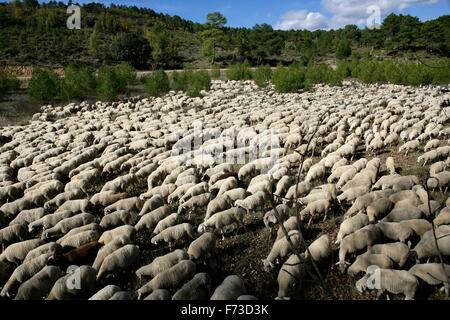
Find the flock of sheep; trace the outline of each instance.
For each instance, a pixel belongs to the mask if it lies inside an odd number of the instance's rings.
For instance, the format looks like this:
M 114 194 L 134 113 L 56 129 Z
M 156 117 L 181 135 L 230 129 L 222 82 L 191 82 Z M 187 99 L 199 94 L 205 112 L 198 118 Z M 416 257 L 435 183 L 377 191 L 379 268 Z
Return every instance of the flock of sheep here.
M 0 293 L 3 298 L 26 299 L 89 299 L 93 300 L 162 299 L 256 299 L 239 274 L 232 274 L 217 282 L 208 270 L 210 260 L 221 254 L 218 244 L 224 239 L 246 231 L 249 221 L 256 218 L 270 235 L 271 243 L 261 264 L 265 271 L 278 273 L 273 298 L 286 299 L 295 296 L 306 273 L 329 267 L 333 251 L 338 251 L 337 268 L 353 277 L 357 290 L 375 289 L 413 299 L 421 286 L 443 285 L 448 293 L 450 264 L 441 264 L 450 254 L 450 199 L 447 194 L 450 183 L 450 111 L 447 94 L 437 87 L 412 88 L 390 85 L 367 86 L 349 82 L 338 88 L 319 86 L 312 93 L 278 94 L 271 89 L 259 90 L 253 82 L 215 81 L 211 90 L 201 98 L 190 98 L 181 93 L 172 92 L 161 98 L 137 98 L 115 103 L 71 104 L 63 107 L 43 106 L 28 125 L 0 128 Z M 338 212 L 344 212 L 338 233 L 324 233 L 313 239 L 305 239 L 302 232 L 313 224 L 338 216 Z M 393 155 L 401 153 L 415 158 L 417 167 L 427 165 L 426 177 L 402 174 L 402 163 L 395 163 Z M 139 284 L 136 290 L 115 285 L 114 278 L 132 274 Z M 150 248 L 143 248 L 139 240 L 148 237 Z M 391 151 L 391 156 L 382 161 L 381 154 Z M 163 247 L 169 253 L 157 255 Z M 153 253 L 150 259 L 144 251 Z

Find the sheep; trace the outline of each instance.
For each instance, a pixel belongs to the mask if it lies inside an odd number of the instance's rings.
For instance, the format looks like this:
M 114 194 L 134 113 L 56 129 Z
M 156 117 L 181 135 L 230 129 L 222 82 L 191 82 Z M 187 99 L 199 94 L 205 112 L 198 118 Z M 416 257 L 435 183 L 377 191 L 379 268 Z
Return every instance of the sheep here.
M 321 179 L 325 174 L 326 168 L 325 170 L 325 166 L 318 164 L 314 166 L 313 166 L 309 169 L 307 174 L 305 178 L 305 181 L 310 183 L 311 182 L 315 180 Z
M 126 235 L 119 235 L 99 249 L 92 265 L 93 269 L 99 270 L 100 267 L 106 257 L 107 256 L 116 250 L 120 248 L 125 245 L 130 244 L 131 242 L 130 238 Z
M 134 219 L 134 217 L 130 211 L 124 210 L 119 210 L 104 216 L 101 220 L 99 224 L 103 229 L 110 229 L 126 224 L 131 224 Z
M 389 257 L 384 254 L 374 254 L 367 252 L 358 256 L 353 264 L 348 267 L 347 272 L 350 276 L 354 276 L 361 272 L 365 272 L 369 266 L 376 266 L 383 269 L 393 269 L 393 262 Z
M 42 239 L 46 239 L 57 236 L 65 234 L 71 230 L 71 229 L 91 223 L 95 221 L 95 217 L 91 214 L 87 213 L 80 213 L 80 214 L 73 216 L 60 221 L 53 227 L 45 230 L 42 235 Z
M 204 193 L 202 194 L 193 196 L 188 200 L 185 202 L 181 202 L 183 200 L 180 200 L 180 206 L 179 207 L 177 212 L 181 215 L 182 214 L 186 212 L 190 212 L 196 210 L 197 208 L 201 208 L 207 206 L 210 202 L 212 198 L 212 194 L 210 193 Z
M 48 258 L 50 257 L 50 254 L 42 254 L 40 256 L 23 263 L 15 269 L 5 285 L 3 287 L 0 293 L 0 296 L 10 296 L 11 291 L 16 284 L 17 283 L 22 283 L 29 279 L 34 275 L 39 272 L 42 268 L 46 266 Z
M 6 243 L 19 242 L 25 240 L 28 234 L 27 229 L 27 227 L 23 224 L 13 224 L 13 225 L 0 229 L 0 243 L 3 247 Z
M 197 260 L 204 257 L 211 256 L 215 252 L 216 248 L 217 237 L 212 233 L 208 232 L 203 234 L 198 238 L 191 243 L 187 251 L 189 258 Z
M 342 273 L 345 269 L 345 266 L 350 263 L 345 261 L 346 255 L 349 253 L 353 253 L 357 251 L 373 245 L 377 242 L 380 237 L 380 230 L 374 225 L 369 225 L 358 230 L 342 239 L 340 244 L 339 255 L 339 262 L 337 263 Z
M 167 206 L 162 206 L 142 216 L 135 226 L 136 231 L 139 231 L 143 229 L 154 229 L 158 223 L 158 222 L 167 217 L 172 213 L 169 207 Z
M 207 182 L 202 182 L 195 185 L 186 191 L 186 192 L 180 199 L 180 203 L 184 203 L 194 196 L 197 196 L 209 192 L 209 187 Z
M 302 279 L 306 273 L 305 266 L 304 256 L 299 256 L 292 254 L 286 261 L 281 268 L 278 274 L 277 280 L 279 289 L 278 288 L 278 292 L 277 299 L 290 299 L 289 297 L 297 285 L 301 285 Z
M 275 210 L 273 209 L 269 211 L 264 215 L 263 220 L 265 226 L 270 229 L 271 225 L 278 224 L 276 223 L 281 223 L 288 219 L 293 212 L 293 210 L 286 205 L 285 204 L 281 204 L 276 207 L 276 211 L 280 217 L 281 221 L 278 221 L 278 220 L 275 214 Z
M 115 293 L 120 291 L 121 290 L 120 287 L 119 287 L 115 285 L 107 285 L 92 296 L 87 300 L 109 300 Z
M 210 296 L 212 290 L 211 285 L 212 281 L 210 276 L 206 273 L 198 273 L 189 281 L 182 286 L 179 290 L 174 293 L 172 300 L 207 300 Z
M 430 165 L 430 169 L 429 170 L 430 176 L 433 176 L 446 170 L 448 166 L 444 161 L 439 161 Z
M 235 275 L 231 275 L 226 277 L 222 283 L 216 288 L 210 299 L 211 300 L 236 300 L 240 295 L 246 294 L 246 290 L 245 285 L 243 281 L 239 276 Z
M 54 285 L 56 281 L 60 278 L 61 274 L 61 270 L 57 267 L 53 266 L 44 266 L 39 272 L 35 274 L 29 279 L 21 284 L 14 299 L 17 300 L 38 300 L 42 298 L 48 294 Z
M 248 214 L 250 210 L 255 210 L 260 207 L 264 206 L 265 202 L 267 199 L 268 195 L 262 191 L 260 191 L 242 200 L 236 200 L 235 202 L 235 206 L 238 207 L 245 209 Z
M 450 223 L 450 207 L 447 207 L 442 209 L 433 221 L 436 226 L 445 225 L 449 225 Z
M 127 193 L 117 193 L 113 191 L 109 190 L 110 191 L 103 191 L 93 195 L 89 200 L 93 206 L 98 207 L 96 206 L 101 206 L 106 207 L 118 201 L 126 198 L 127 197 Z
M 138 299 L 141 299 L 142 296 L 152 292 L 158 289 L 163 289 L 176 288 L 192 278 L 195 274 L 196 270 L 196 266 L 195 263 L 189 260 L 183 260 L 166 270 L 159 273 L 150 281 L 142 287 L 138 289 Z
M 142 216 L 149 212 L 153 211 L 163 206 L 164 206 L 164 200 L 162 196 L 158 194 L 157 194 L 150 198 L 151 199 L 146 200 L 139 213 L 139 216 Z
M 66 300 L 75 299 L 81 297 L 85 297 L 87 298 L 95 287 L 96 281 L 95 277 L 96 273 L 95 269 L 89 266 L 81 266 L 74 269 L 66 275 L 57 280 L 54 284 L 46 300 Z
M 27 240 L 19 242 L 12 244 L 5 249 L 0 255 L 0 261 L 8 261 L 12 263 L 17 263 L 23 261 L 27 254 L 33 249 L 38 247 L 44 243 L 41 239 L 30 239 L 32 240 Z
M 303 181 L 298 184 L 291 186 L 288 190 L 285 197 L 288 200 L 293 200 L 297 197 L 299 197 L 305 195 L 311 191 L 311 186 L 309 182 Z
M 280 198 L 285 195 L 290 187 L 291 187 L 292 183 L 293 182 L 291 177 L 286 175 L 285 175 L 277 182 L 276 187 L 274 194 L 275 199 L 278 198 Z
M 380 222 L 376 225 L 381 231 L 385 237 L 390 239 L 392 240 L 399 241 L 403 243 L 411 237 L 414 233 L 414 232 L 409 226 L 395 222 Z
M 138 262 L 140 252 L 139 247 L 135 245 L 128 244 L 106 256 L 98 271 L 97 276 L 97 280 L 103 278 L 107 275 L 116 272 L 120 269 L 126 269 Z
M 275 242 L 267 258 L 262 260 L 263 262 L 264 268 L 266 272 L 269 272 L 274 266 L 273 262 L 277 259 L 286 257 L 290 253 L 292 249 L 289 242 L 286 238 L 281 238 Z M 291 230 L 288 234 L 289 239 L 290 239 L 294 246 L 294 247 L 298 247 L 300 244 L 300 234 L 298 230 Z
M 337 236 L 335 244 L 339 244 L 342 240 L 343 238 L 352 233 L 364 227 L 369 224 L 369 216 L 363 213 L 359 213 L 353 217 L 346 219 L 341 223 Z
M 98 241 L 99 242 L 103 244 L 107 244 L 116 238 L 123 235 L 124 236 L 128 237 L 129 239 L 133 239 L 135 235 L 135 228 L 132 226 L 128 225 L 124 225 L 114 229 L 103 232 L 101 236 Z
M 417 277 L 421 279 L 430 285 L 437 285 L 444 284 L 444 288 L 446 286 L 449 280 L 447 278 L 450 273 L 450 265 L 446 264 L 436 263 L 427 263 L 425 264 L 417 264 L 411 267 L 408 272 Z M 445 288 L 447 293 L 449 288 Z
M 445 193 L 447 192 L 448 187 L 450 184 L 450 172 L 448 171 L 444 171 L 439 173 L 438 173 L 431 177 L 427 180 L 427 184 L 428 188 L 432 189 L 436 189 L 438 188 Z
M 143 205 L 143 201 L 138 198 L 140 197 L 133 197 L 131 198 L 127 198 L 119 200 L 116 202 L 110 205 L 104 209 L 105 214 L 108 214 L 115 211 L 123 210 L 140 212 L 141 209 Z
M 60 242 L 61 246 L 66 247 L 70 247 L 77 248 L 82 246 L 90 242 L 95 241 L 99 239 L 100 235 L 97 231 L 93 230 L 87 230 L 75 234 L 70 236 L 66 238 Z
M 403 267 L 407 260 L 409 256 L 410 249 L 406 244 L 399 242 L 395 242 L 397 243 L 379 244 L 370 247 L 367 252 L 371 254 L 383 254 L 390 258 L 393 262 L 397 263 L 399 267 Z
M 156 289 L 158 290 L 154 290 L 151 294 L 147 296 L 144 300 L 171 300 L 171 297 L 170 292 L 164 289 Z
M 412 220 L 408 220 L 400 221 L 399 224 L 411 228 L 416 235 L 421 236 L 432 228 L 432 224 L 426 220 L 424 219 L 410 219 Z
M 164 230 L 172 226 L 176 225 L 179 221 L 179 216 L 177 213 L 173 213 L 168 216 L 160 220 L 157 224 L 153 231 L 154 234 L 158 234 Z
M 95 258 L 98 253 L 98 251 L 102 245 L 96 241 L 91 241 L 91 242 L 68 251 L 60 254 L 56 253 L 52 253 L 48 260 L 48 265 L 53 265 L 58 266 L 63 269 L 67 269 L 71 265 L 91 265 Z
M 194 238 L 194 229 L 192 225 L 188 223 L 183 223 L 168 228 L 162 231 L 151 239 L 151 243 L 154 245 L 158 245 L 158 242 L 163 241 L 167 243 L 171 246 L 175 242 L 179 241 L 186 236 L 192 239 Z
M 189 255 L 186 251 L 181 249 L 178 249 L 174 251 L 162 256 L 156 258 L 149 264 L 141 267 L 136 271 L 136 275 L 140 278 L 144 276 L 147 277 L 154 278 L 158 274 L 169 269 L 181 261 L 189 259 Z
M 417 158 L 417 162 L 420 164 L 421 162 L 424 167 L 428 162 L 433 162 L 439 159 L 440 157 L 440 155 L 438 151 L 436 150 L 432 150 L 423 154 Z
M 312 190 L 308 196 L 300 198 L 299 201 L 302 204 L 306 204 L 306 205 L 312 202 L 320 200 L 331 200 L 333 197 L 331 193 L 327 191 L 319 190 L 315 190 L 317 191 Z
M 10 226 L 14 224 L 29 224 L 39 219 L 43 218 L 46 214 L 44 208 L 36 208 L 34 209 L 24 210 L 19 213 L 9 224 Z
M 50 242 L 39 246 L 29 251 L 25 257 L 23 261 L 24 262 L 28 261 L 37 257 L 43 254 L 48 254 L 46 253 L 54 254 L 60 251 L 62 247 L 58 244 L 54 242 Z
M 325 221 L 327 217 L 327 214 L 331 206 L 331 201 L 328 199 L 324 199 L 322 200 L 318 200 L 308 203 L 308 204 L 300 213 L 301 220 L 304 220 L 306 214 L 312 215 L 309 221 L 308 226 L 310 225 L 315 214 L 319 213 L 323 213 L 324 217 L 323 221 Z
M 410 205 L 405 205 L 407 206 L 403 206 L 400 208 L 394 208 L 387 216 L 382 219 L 382 221 L 389 222 L 399 222 L 405 220 L 420 219 L 424 215 L 422 211 L 418 208 Z
M 418 149 L 420 145 L 420 141 L 418 140 L 411 140 L 402 145 L 397 151 L 401 153 L 405 151 L 405 155 L 408 155 L 409 151 L 413 151 Z
M 434 257 L 439 255 L 434 238 L 430 237 L 425 237 L 426 233 L 422 237 L 421 241 L 415 246 L 413 250 L 417 255 L 418 259 L 421 259 L 425 257 Z M 438 238 L 437 243 L 441 255 L 450 255 L 450 237 L 446 236 L 440 236 L 438 231 L 437 234 Z
M 204 220 L 208 220 L 211 216 L 218 212 L 223 211 L 229 209 L 232 205 L 231 200 L 224 196 L 219 196 L 209 202 L 207 206 L 206 212 Z
M 392 157 L 388 157 L 386 160 L 386 166 L 390 173 L 390 175 L 394 175 L 396 172 L 394 158 Z
M 74 216 L 78 214 L 70 211 L 62 211 L 60 212 L 46 215 L 41 218 L 34 221 L 29 224 L 28 227 L 29 232 L 31 232 L 36 229 L 39 228 L 48 229 L 54 226 L 61 221 L 67 218 L 73 217 Z
M 360 187 L 356 187 L 348 189 L 342 193 L 342 194 L 337 197 L 338 202 L 340 203 L 344 201 L 352 201 L 358 198 L 358 197 L 368 193 L 369 191 L 369 187 L 367 186 L 358 186 Z
M 85 213 L 88 212 L 92 205 L 91 204 L 88 199 L 78 199 L 76 200 L 69 200 L 63 203 L 55 212 L 56 213 L 64 211 L 77 212 L 81 212 Z
M 314 242 L 309 245 L 307 250 L 305 252 L 305 259 L 307 259 L 312 258 L 315 262 L 320 263 L 331 255 L 332 249 L 331 251 L 330 239 L 328 235 L 329 234 L 325 234 L 316 239 Z
M 385 198 L 381 198 L 374 201 L 367 207 L 366 212 L 370 223 L 374 222 L 378 219 L 383 217 L 390 212 L 394 205 L 392 201 L 389 199 Z
M 430 150 L 438 148 L 440 143 L 440 140 L 436 139 L 435 139 L 428 141 L 424 148 L 425 153 L 426 152 Z
M 401 293 L 405 295 L 405 300 L 413 300 L 419 285 L 418 281 L 414 275 L 404 270 L 396 270 L 373 268 L 369 268 L 365 276 L 356 283 L 357 290 L 362 293 L 364 291 L 369 287 L 368 284 L 370 279 L 375 279 L 374 287 L 370 287 L 378 290 L 378 297 L 385 291 L 395 294 L 399 294 Z
M 250 195 L 246 190 L 246 189 L 241 188 L 237 188 L 235 189 L 229 190 L 224 193 L 223 196 L 226 197 L 232 201 L 233 203 L 237 200 L 241 200 Z

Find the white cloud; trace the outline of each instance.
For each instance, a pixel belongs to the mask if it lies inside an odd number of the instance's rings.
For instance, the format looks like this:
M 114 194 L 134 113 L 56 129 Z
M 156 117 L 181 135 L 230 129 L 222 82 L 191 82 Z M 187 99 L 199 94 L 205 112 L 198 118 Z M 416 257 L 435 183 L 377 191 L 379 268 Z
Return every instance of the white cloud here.
M 318 12 L 308 12 L 305 10 L 300 10 L 298 11 L 290 11 L 283 15 L 282 20 L 276 25 L 276 29 L 286 30 L 295 29 L 303 29 L 314 30 L 327 28 L 327 21 L 326 17 L 322 14 Z
M 324 13 L 318 12 L 308 12 L 304 10 L 298 11 L 291 11 L 286 13 L 276 27 L 279 29 L 306 29 L 311 30 L 322 29 L 339 28 L 349 24 L 355 24 L 359 26 L 365 26 L 371 14 L 367 12 L 369 7 L 374 6 L 379 7 L 382 18 L 383 17 L 393 12 L 398 13 L 402 13 L 408 8 L 415 5 L 427 5 L 436 4 L 442 0 L 322 0 L 322 11 L 331 17 L 327 19 Z

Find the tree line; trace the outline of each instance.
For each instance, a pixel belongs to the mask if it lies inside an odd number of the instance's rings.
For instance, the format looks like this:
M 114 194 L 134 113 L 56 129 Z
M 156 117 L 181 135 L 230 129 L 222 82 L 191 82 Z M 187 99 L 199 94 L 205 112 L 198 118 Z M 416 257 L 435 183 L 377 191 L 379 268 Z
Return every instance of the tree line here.
M 292 30 L 288 31 L 275 30 L 268 24 L 258 24 L 251 28 L 231 28 L 226 26 L 228 20 L 217 11 L 208 15 L 204 24 L 196 23 L 178 17 L 158 13 L 150 9 L 131 6 L 111 5 L 107 7 L 99 3 L 81 4 L 81 30 L 70 30 L 66 28 L 67 4 L 54 1 L 40 4 L 35 0 L 15 0 L 8 3 L 0 3 L 0 57 L 0 63 L 6 65 L 27 65 L 52 67 L 73 64 L 98 68 L 102 66 L 126 62 L 139 69 L 171 69 L 187 67 L 196 68 L 223 67 L 247 61 L 251 66 L 267 65 L 274 66 L 298 63 L 304 66 L 327 61 L 404 59 L 412 60 L 423 59 L 450 58 L 450 15 L 445 15 L 433 20 L 422 22 L 416 17 L 392 14 L 386 17 L 379 29 L 361 29 L 354 25 L 349 25 L 337 30 L 323 31 Z

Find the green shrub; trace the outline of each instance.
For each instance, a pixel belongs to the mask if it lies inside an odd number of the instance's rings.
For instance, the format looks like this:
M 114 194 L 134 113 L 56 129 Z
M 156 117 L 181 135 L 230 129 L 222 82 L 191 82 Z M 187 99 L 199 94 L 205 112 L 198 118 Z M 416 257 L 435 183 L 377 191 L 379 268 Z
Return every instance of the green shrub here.
M 183 71 L 179 72 L 174 71 L 171 76 L 172 79 L 171 84 L 171 89 L 175 91 L 186 91 L 188 87 L 188 73 L 187 71 Z
M 102 67 L 98 72 L 96 83 L 96 88 L 97 98 L 104 101 L 112 101 L 116 99 L 120 89 L 121 84 L 117 77 L 117 76 L 113 67 Z
M 274 85 L 277 92 L 284 93 L 297 92 L 304 87 L 305 77 L 305 72 L 302 68 L 288 67 L 290 68 L 280 67 L 275 70 L 273 76 L 272 81 Z
M 252 74 L 250 70 L 248 62 L 244 62 L 243 64 L 237 64 L 229 67 L 226 72 L 226 75 L 229 80 L 248 80 L 252 79 Z
M 133 84 L 136 80 L 136 75 L 135 71 L 133 67 L 127 63 L 122 63 L 114 67 L 114 70 L 119 81 L 121 86 L 121 90 L 125 89 L 127 85 Z
M 147 77 L 145 81 L 145 87 L 148 94 L 152 96 L 160 96 L 170 91 L 170 82 L 168 77 L 166 73 L 162 70 L 157 70 Z
M 1 96 L 9 92 L 14 90 L 18 90 L 20 87 L 20 81 L 16 78 L 6 73 L 0 72 L 0 96 Z
M 28 89 L 29 95 L 31 100 L 35 102 L 44 103 L 48 103 L 56 101 L 59 95 L 61 84 L 61 80 L 55 72 L 45 69 L 38 69 L 33 70 L 32 76 L 29 82 Z
M 200 96 L 200 91 L 203 90 L 209 90 L 211 86 L 211 78 L 209 74 L 206 70 L 202 70 L 196 72 L 188 73 L 187 77 L 188 81 L 188 88 L 186 92 L 189 96 L 193 97 Z
M 65 75 L 61 82 L 60 91 L 58 95 L 58 98 L 64 101 L 69 100 L 79 100 L 84 98 L 94 90 L 96 85 L 95 78 L 93 73 L 90 69 L 86 68 L 77 69 L 71 66 L 70 66 L 65 69 Z
M 351 56 L 352 54 L 352 50 L 350 42 L 347 40 L 341 40 L 338 44 L 336 50 L 336 58 L 340 60 L 343 59 L 345 59 Z
M 267 87 L 270 82 L 272 78 L 272 69 L 268 66 L 261 66 L 257 68 L 252 72 L 252 76 L 256 84 L 260 87 Z
M 218 68 L 216 68 L 212 70 L 211 73 L 211 78 L 214 79 L 219 79 L 221 76 L 221 70 Z

